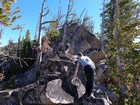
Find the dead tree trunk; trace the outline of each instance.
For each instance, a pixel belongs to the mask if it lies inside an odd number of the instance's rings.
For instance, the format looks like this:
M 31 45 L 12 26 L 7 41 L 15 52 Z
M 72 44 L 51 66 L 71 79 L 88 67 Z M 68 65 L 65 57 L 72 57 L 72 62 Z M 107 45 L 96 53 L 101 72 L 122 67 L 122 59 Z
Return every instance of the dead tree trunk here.
M 102 29 L 101 27 L 102 35 L 101 41 L 102 43 L 102 50 L 104 50 L 104 25 L 105 15 L 104 11 L 105 13 L 104 8 L 105 10 L 105 0 L 103 0 L 103 10 L 102 23 Z
M 20 29 L 20 34 L 18 40 L 18 44 L 17 53 L 17 57 L 19 57 L 19 45 L 21 36 L 22 30 L 22 26 Z
M 20 31 L 19 34 L 18 42 L 17 45 L 18 43 L 17 52 L 17 57 L 21 56 L 20 55 L 19 50 L 20 40 L 22 33 L 22 29 L 24 28 L 25 24 L 21 25 L 17 25 L 16 27 L 12 28 L 12 30 L 19 30 Z
M 63 17 L 61 13 L 61 9 L 60 4 L 61 6 L 61 0 L 59 2 L 57 17 L 58 18 L 57 21 L 57 30 L 60 26 L 60 21 L 62 17 Z
M 40 69 L 40 64 L 42 60 L 42 54 L 41 47 L 42 33 L 42 24 L 44 12 L 44 7 L 46 0 L 44 0 L 42 4 L 42 6 L 40 16 L 39 27 L 38 40 L 38 46 L 37 55 L 36 68 L 36 75 L 39 76 L 40 75 L 40 71 L 39 73 Z
M 20 41 L 22 33 L 22 30 L 25 24 L 24 25 L 20 27 L 20 32 L 18 40 L 18 44 L 17 53 L 17 57 L 21 56 L 20 55 L 19 51 Z
M 3 24 L 0 30 L 0 41 L 2 39 L 3 31 L 4 31 L 4 27 Z M 1 45 L 1 41 L 0 43 Z
M 42 60 L 42 29 L 43 25 L 48 23 L 55 22 L 56 22 L 56 20 L 54 21 L 44 21 L 43 23 L 43 19 L 49 12 L 49 11 L 48 7 L 44 8 L 46 0 L 44 0 L 42 4 L 41 12 L 40 15 L 39 28 L 38 41 L 38 51 L 37 56 L 36 69 L 36 76 L 40 76 L 40 64 Z M 45 14 L 44 11 L 46 8 L 47 10 L 47 11 Z
M 63 37 L 62 42 L 62 46 L 63 46 L 67 43 L 66 40 L 67 31 L 68 19 L 71 14 L 72 16 L 71 12 L 73 8 L 74 0 L 69 0 L 68 8 L 65 20 L 64 27 Z
M 137 20 L 139 18 L 140 10 L 140 4 L 137 10 L 136 17 Z

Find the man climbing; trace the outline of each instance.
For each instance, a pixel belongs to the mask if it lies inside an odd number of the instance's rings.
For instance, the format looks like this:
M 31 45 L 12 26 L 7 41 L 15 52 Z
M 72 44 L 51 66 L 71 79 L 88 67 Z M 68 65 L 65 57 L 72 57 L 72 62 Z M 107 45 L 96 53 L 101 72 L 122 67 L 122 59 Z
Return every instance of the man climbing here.
M 85 86 L 86 90 L 86 91 L 84 95 L 88 97 L 89 96 L 91 95 L 93 87 L 93 81 L 94 83 L 93 79 L 94 79 L 95 65 L 93 61 L 87 56 L 83 56 L 83 55 L 80 51 L 78 54 L 78 58 L 77 65 L 75 71 L 74 78 L 76 78 L 78 72 L 79 66 L 82 66 L 82 68 L 84 71 L 86 79 L 86 88 Z

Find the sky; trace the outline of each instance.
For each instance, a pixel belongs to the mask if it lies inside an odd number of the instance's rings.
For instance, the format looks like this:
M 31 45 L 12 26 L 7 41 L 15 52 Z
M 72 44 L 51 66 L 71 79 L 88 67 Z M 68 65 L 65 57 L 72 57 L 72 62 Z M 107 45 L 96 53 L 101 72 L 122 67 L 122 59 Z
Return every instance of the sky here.
M 20 19 L 16 20 L 12 26 L 12 27 L 7 27 L 5 27 L 4 33 L 2 37 L 2 41 L 1 42 L 0 47 L 5 45 L 8 43 L 9 39 L 12 39 L 15 43 L 16 41 L 17 43 L 20 32 L 19 30 L 12 30 L 12 28 L 13 27 L 17 25 L 24 25 L 22 33 L 22 37 L 26 35 L 26 32 L 29 28 L 31 35 L 31 39 L 33 39 L 35 34 L 37 24 L 39 15 L 41 10 L 41 7 L 43 0 L 17 0 L 16 3 L 13 4 L 12 9 L 15 9 L 17 6 L 20 7 L 20 13 L 17 13 L 22 16 Z M 102 11 L 102 1 L 104 0 L 75 0 L 74 6 L 73 9 L 76 13 L 78 18 L 84 9 L 86 9 L 83 15 L 86 13 L 87 13 L 87 15 L 91 17 L 91 19 L 94 23 L 94 32 L 100 32 L 100 28 L 101 20 L 100 14 Z M 50 8 L 50 12 L 49 15 L 45 16 L 47 17 L 43 19 L 45 20 L 43 21 L 47 21 L 54 16 L 56 16 L 57 12 L 58 12 L 59 0 L 47 0 L 46 2 L 46 6 L 44 7 L 48 7 Z M 70 0 L 61 0 L 61 4 L 62 14 L 66 14 L 67 10 L 68 2 Z M 107 1 L 109 0 L 105 0 Z

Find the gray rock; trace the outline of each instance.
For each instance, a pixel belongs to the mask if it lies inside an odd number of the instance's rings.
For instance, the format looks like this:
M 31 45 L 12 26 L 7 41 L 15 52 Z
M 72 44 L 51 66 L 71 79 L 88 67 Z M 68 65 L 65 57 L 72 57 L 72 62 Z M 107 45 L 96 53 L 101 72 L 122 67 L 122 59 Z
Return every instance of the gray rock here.
M 105 68 L 106 64 L 101 64 L 97 65 L 97 61 L 98 62 L 106 57 L 102 51 L 97 52 L 88 49 L 93 49 L 95 48 L 100 49 L 101 45 L 101 43 L 93 34 L 89 32 L 84 28 L 83 27 L 82 34 L 80 34 L 81 32 L 82 26 L 77 26 L 73 25 L 69 26 L 66 38 L 66 42 L 70 44 L 70 48 L 69 52 L 71 60 L 67 59 L 67 56 L 59 54 L 57 55 L 55 52 L 56 49 L 57 51 L 59 46 L 62 42 L 63 32 L 64 31 L 60 30 L 61 32 L 60 38 L 58 42 L 54 43 L 54 49 L 51 53 L 53 53 L 52 56 L 44 55 L 43 60 L 41 63 L 40 77 L 37 79 L 42 78 L 36 85 L 36 82 L 35 67 L 32 67 L 32 68 L 21 75 L 15 75 L 17 76 L 11 78 L 14 83 L 15 87 L 22 87 L 16 90 L 11 91 L 11 93 L 8 92 L 8 94 L 3 91 L 0 92 L 0 101 L 0 105 L 17 105 L 20 103 L 24 105 L 34 104 L 38 105 L 41 104 L 45 105 L 66 104 L 72 104 L 85 93 L 85 80 L 82 69 L 78 71 L 78 77 L 80 81 L 81 85 L 74 86 L 71 82 L 72 77 L 74 74 L 76 55 L 79 51 L 84 52 L 95 62 L 97 66 L 99 66 L 96 71 L 97 76 L 96 77 L 96 81 L 95 80 L 96 87 L 93 91 L 94 93 L 94 97 L 91 96 L 87 98 L 87 97 L 83 98 L 80 103 L 84 105 L 111 105 L 109 104 L 114 103 L 118 100 L 117 99 L 116 95 L 109 89 L 104 84 L 108 77 L 110 72 L 106 72 Z M 0 85 L 0 88 L 4 89 L 11 80 Z M 34 82 L 35 86 L 32 84 Z M 99 83 L 97 83 L 98 80 Z
M 46 95 L 53 103 L 60 104 L 64 104 L 73 103 L 74 98 L 69 94 L 65 92 L 62 88 L 62 80 L 58 79 L 54 80 L 48 83 L 47 86 L 46 91 Z

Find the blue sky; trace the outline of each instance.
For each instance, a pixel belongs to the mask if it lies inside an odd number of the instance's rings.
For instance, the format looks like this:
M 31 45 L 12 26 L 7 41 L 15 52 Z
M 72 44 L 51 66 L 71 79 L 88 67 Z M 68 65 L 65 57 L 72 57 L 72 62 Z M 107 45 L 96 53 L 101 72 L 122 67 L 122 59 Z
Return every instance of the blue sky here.
M 31 39 L 33 39 L 35 32 L 38 19 L 40 11 L 41 11 L 41 7 L 42 3 L 43 0 L 17 0 L 16 3 L 14 3 L 12 8 L 14 9 L 18 6 L 20 7 L 20 11 L 22 12 L 19 13 L 22 17 L 15 22 L 12 27 L 19 24 L 21 25 L 26 24 L 23 29 L 22 34 L 22 36 L 25 36 L 27 30 L 29 29 L 31 33 Z M 94 23 L 94 32 L 100 32 L 100 28 L 101 20 L 100 14 L 102 11 L 102 1 L 104 0 L 75 0 L 75 4 L 73 9 L 77 14 L 78 18 L 85 8 L 87 13 L 91 18 Z M 12 30 L 11 27 L 6 27 L 4 31 L 4 36 L 3 34 L 1 44 L 0 46 L 6 45 L 8 42 L 10 38 L 14 40 L 14 42 L 17 42 L 19 35 L 19 30 Z M 50 9 L 51 10 L 50 15 L 45 17 L 44 21 L 50 19 L 48 18 L 53 18 L 51 17 L 56 16 L 58 10 L 59 0 L 47 0 L 46 4 L 46 8 L 48 6 Z M 68 0 L 61 0 L 61 2 L 62 14 L 66 14 L 67 10 L 68 2 Z M 109 0 L 105 0 L 107 1 Z

